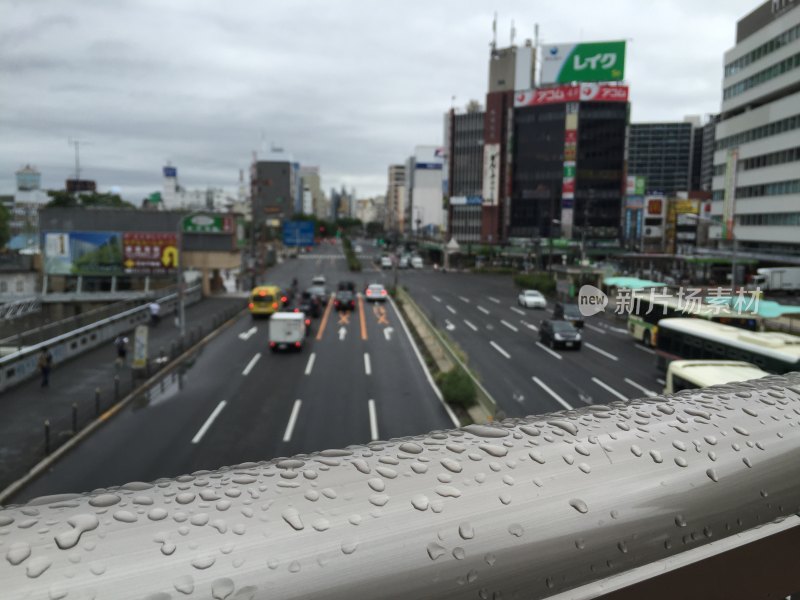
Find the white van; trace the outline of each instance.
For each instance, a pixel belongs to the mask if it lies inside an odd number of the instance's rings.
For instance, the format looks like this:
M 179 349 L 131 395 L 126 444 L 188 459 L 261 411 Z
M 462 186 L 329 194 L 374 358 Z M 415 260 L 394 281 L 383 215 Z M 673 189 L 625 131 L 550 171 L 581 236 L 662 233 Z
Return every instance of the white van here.
M 413 256 L 411 259 L 410 263 L 412 268 L 417 269 L 422 269 L 423 267 L 423 261 L 421 257 L 419 256 Z
M 273 351 L 294 349 L 300 351 L 302 347 L 309 330 L 310 322 L 302 312 L 277 312 L 272 315 L 269 322 L 269 347 Z

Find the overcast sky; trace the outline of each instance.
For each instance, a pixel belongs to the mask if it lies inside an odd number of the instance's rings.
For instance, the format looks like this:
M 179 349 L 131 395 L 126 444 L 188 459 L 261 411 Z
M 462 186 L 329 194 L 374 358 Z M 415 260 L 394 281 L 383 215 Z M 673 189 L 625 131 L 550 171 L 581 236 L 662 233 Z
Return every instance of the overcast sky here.
M 534 23 L 540 23 L 540 40 L 548 43 L 628 38 L 627 71 L 634 121 L 671 120 L 719 111 L 723 52 L 733 46 L 736 21 L 759 5 L 758 0 L 604 0 L 468 2 L 457 0 L 349 1 L 79 0 L 0 0 L 0 193 L 14 192 L 14 171 L 29 162 L 42 170 L 44 187 L 58 188 L 74 170 L 74 152 L 67 139 L 81 139 L 82 177 L 96 180 L 103 191 L 118 186 L 125 198 L 136 201 L 162 187 L 161 168 L 168 160 L 177 167 L 180 181 L 187 188 L 223 187 L 235 191 L 239 168 L 248 168 L 254 151 L 272 143 L 287 149 L 299 163 L 320 166 L 325 192 L 332 186 L 356 187 L 359 197 L 385 192 L 387 166 L 408 158 L 416 144 L 442 144 L 442 117 L 454 96 L 459 107 L 472 98 L 485 101 L 492 14 L 498 12 L 498 44 L 508 45 L 511 20 L 515 19 L 518 43 L 533 35 Z

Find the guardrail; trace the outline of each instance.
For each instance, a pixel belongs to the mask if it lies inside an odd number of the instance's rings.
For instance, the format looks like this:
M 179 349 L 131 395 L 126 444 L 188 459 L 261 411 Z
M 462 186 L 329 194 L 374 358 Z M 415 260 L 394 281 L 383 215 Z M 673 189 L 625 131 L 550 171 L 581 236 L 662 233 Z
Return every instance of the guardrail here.
M 721 569 L 722 576 L 704 582 L 720 592 L 713 597 L 739 598 L 755 586 L 758 597 L 784 597 L 800 588 L 796 552 L 776 552 L 790 535 L 799 540 L 800 482 L 800 372 L 750 382 L 525 418 L 262 462 L 255 462 L 148 483 L 135 482 L 90 493 L 50 496 L 0 510 L 0 534 L 5 560 L 0 561 L 0 580 L 7 597 L 178 598 L 189 595 L 206 598 L 370 598 L 590 598 L 620 592 L 672 575 L 657 597 L 703 598 L 698 577 L 683 577 L 684 568 L 718 564 L 760 544 L 768 546 L 743 568 Z M 795 565 L 773 578 L 771 563 Z
M 130 331 L 139 324 L 148 322 L 150 317 L 147 305 L 140 305 L 107 318 L 56 336 L 50 339 L 27 346 L 0 358 L 0 392 L 36 375 L 38 371 L 38 353 L 46 346 L 52 355 L 54 366 L 95 347 L 113 340 L 118 334 Z M 169 314 L 176 310 L 178 302 L 178 294 L 174 293 L 158 299 L 162 315 Z M 185 301 L 189 304 L 198 301 L 202 298 L 202 286 L 194 286 L 186 290 Z

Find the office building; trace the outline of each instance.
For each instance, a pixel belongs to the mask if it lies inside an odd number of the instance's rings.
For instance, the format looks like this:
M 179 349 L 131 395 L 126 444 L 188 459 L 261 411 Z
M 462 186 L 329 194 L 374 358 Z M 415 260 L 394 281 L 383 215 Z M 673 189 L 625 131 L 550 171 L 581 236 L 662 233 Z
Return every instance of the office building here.
M 306 214 L 313 214 L 319 219 L 326 219 L 330 213 L 327 200 L 321 186 L 321 179 L 318 166 L 302 166 L 298 169 L 301 181 L 300 186 L 303 191 L 303 203 L 302 212 Z
M 406 186 L 405 183 L 406 171 L 405 165 L 399 164 L 388 166 L 388 184 L 386 196 L 386 204 L 384 222 L 384 227 L 386 231 L 395 232 L 403 232 L 405 224 Z
M 448 238 L 453 238 L 459 242 L 479 242 L 481 236 L 482 208 L 484 111 L 476 103 L 469 103 L 466 113 L 458 113 L 453 109 L 445 117 L 445 139 L 447 144 L 446 161 L 448 174 L 446 194 L 448 198 Z
M 420 145 L 415 147 L 414 155 L 408 159 L 406 171 L 406 189 L 408 190 L 405 223 L 406 230 L 416 234 L 431 237 L 438 237 L 442 231 L 445 223 L 443 203 L 443 158 L 444 150 L 441 146 L 429 145 Z
M 295 191 L 293 163 L 289 160 L 273 159 L 275 160 L 259 160 L 252 163 L 251 168 L 251 194 L 254 218 L 258 227 L 266 224 L 271 227 L 278 227 L 281 221 L 292 218 L 295 212 Z
M 631 123 L 629 131 L 628 172 L 632 175 L 644 177 L 646 181 L 647 191 L 661 193 L 671 197 L 680 191 L 688 191 L 691 187 L 692 146 L 695 126 L 689 121 L 681 122 Z
M 800 251 L 800 99 L 800 3 L 787 0 L 769 0 L 737 22 L 736 45 L 725 53 L 721 113 L 716 129 L 716 146 L 714 166 L 712 216 L 722 222 L 710 230 L 710 236 L 722 250 L 729 247 L 736 241 L 740 250 L 757 258 L 781 260 L 781 255 L 797 259 Z
M 719 114 L 713 114 L 708 116 L 708 120 L 702 127 L 702 145 L 700 175 L 700 188 L 695 188 L 706 192 L 711 192 L 712 188 L 714 165 L 715 139 L 715 134 L 716 126 L 719 121 Z

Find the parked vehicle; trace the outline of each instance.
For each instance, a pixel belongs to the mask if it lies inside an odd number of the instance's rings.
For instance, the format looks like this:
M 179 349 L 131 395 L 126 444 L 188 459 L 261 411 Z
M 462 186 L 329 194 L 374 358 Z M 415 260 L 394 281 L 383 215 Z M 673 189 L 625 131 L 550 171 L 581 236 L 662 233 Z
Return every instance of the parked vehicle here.
M 563 320 L 568 322 L 577 328 L 582 328 L 584 324 L 584 318 L 576 304 L 572 304 L 557 302 L 554 307 L 553 314 L 553 318 L 559 320 Z
M 569 322 L 565 320 L 550 319 L 541 321 L 539 328 L 539 338 L 541 342 L 547 344 L 551 348 L 563 347 L 579 350 L 581 347 L 581 335 L 578 329 Z
M 310 331 L 310 320 L 304 313 L 298 312 L 275 312 L 269 322 L 269 346 L 272 351 L 285 350 L 301 350 L 305 339 Z
M 269 285 L 255 287 L 251 292 L 248 308 L 253 317 L 268 316 L 272 315 L 288 304 L 289 299 L 278 286 Z
M 523 290 L 518 296 L 518 304 L 526 308 L 538 308 L 542 309 L 546 308 L 546 298 L 537 290 Z
M 422 269 L 423 267 L 423 261 L 421 257 L 419 256 L 413 256 L 411 259 L 411 267 L 415 269 Z
M 774 268 L 761 268 L 757 269 L 757 275 L 753 276 L 750 286 L 752 289 L 759 288 L 763 291 L 800 291 L 800 267 L 776 267 Z
M 365 296 L 367 301 L 378 301 L 385 302 L 388 296 L 388 292 L 382 284 L 376 284 L 369 284 L 365 291 Z

